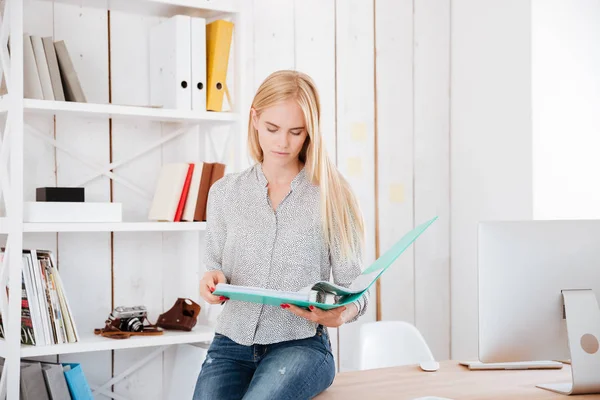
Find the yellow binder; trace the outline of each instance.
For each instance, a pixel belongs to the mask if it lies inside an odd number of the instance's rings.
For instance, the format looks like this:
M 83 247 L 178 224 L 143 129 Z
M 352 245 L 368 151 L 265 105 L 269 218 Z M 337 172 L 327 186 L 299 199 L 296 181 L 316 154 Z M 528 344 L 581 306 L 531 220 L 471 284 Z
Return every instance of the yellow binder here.
M 206 25 L 207 57 L 207 92 L 206 107 L 208 111 L 222 111 L 223 101 L 223 93 L 227 91 L 226 80 L 234 23 L 224 20 L 217 20 Z

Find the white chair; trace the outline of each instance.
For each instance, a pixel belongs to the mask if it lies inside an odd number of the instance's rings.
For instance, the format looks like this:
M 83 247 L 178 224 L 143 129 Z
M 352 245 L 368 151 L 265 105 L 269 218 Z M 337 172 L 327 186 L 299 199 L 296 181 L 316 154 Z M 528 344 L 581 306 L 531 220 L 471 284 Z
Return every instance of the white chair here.
M 359 369 L 363 370 L 396 366 L 417 364 L 428 361 L 435 361 L 434 357 L 426 342 L 421 334 L 415 326 L 409 323 L 401 321 L 377 321 L 363 324 L 360 328 L 359 339 Z

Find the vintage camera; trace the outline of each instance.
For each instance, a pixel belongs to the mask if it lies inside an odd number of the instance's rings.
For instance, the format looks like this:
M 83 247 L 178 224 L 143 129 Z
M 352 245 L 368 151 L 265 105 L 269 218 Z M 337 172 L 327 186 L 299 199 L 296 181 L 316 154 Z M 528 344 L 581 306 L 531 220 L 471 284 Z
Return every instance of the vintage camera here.
M 109 316 L 112 325 L 123 331 L 130 332 L 141 332 L 144 328 L 144 321 L 147 316 L 147 310 L 145 306 L 124 307 L 120 306 L 114 309 Z

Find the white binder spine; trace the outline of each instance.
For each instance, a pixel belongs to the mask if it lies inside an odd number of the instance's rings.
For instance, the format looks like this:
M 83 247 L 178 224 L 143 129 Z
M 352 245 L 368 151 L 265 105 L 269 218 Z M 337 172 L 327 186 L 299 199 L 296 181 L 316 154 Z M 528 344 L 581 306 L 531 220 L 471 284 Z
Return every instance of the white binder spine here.
M 150 36 L 150 98 L 152 105 L 160 106 L 171 109 L 191 110 L 191 58 L 190 51 L 191 45 L 190 41 L 191 35 L 191 16 L 176 15 L 164 21 L 151 29 Z
M 206 19 L 198 17 L 191 17 L 191 57 L 192 95 L 192 110 L 206 111 L 206 81 L 207 77 L 206 64 Z

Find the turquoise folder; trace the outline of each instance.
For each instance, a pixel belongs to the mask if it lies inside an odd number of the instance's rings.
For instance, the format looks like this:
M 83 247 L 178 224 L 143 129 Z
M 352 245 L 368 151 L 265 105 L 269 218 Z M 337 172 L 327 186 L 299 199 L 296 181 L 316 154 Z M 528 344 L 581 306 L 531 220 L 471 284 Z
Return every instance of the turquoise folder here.
M 64 371 L 65 378 L 71 395 L 73 400 L 94 400 L 90 387 L 88 383 L 85 375 L 79 363 L 63 363 L 62 366 L 67 366 L 70 368 Z
M 312 287 L 331 287 L 338 295 L 342 295 L 339 302 L 335 304 L 327 304 L 320 302 L 308 300 L 308 293 L 299 293 L 281 292 L 259 288 L 244 288 L 247 290 L 239 290 L 243 287 L 238 287 L 234 285 L 226 285 L 218 284 L 213 294 L 219 296 L 225 296 L 231 300 L 235 300 L 277 306 L 285 303 L 292 304 L 302 307 L 306 307 L 313 305 L 322 309 L 331 309 L 352 303 L 361 297 L 405 250 L 439 217 L 434 218 L 418 226 L 406 234 L 397 242 L 392 246 L 372 264 L 364 270 L 357 280 L 362 279 L 367 283 L 358 290 L 350 290 L 344 291 L 344 288 L 325 282 L 318 282 Z

